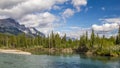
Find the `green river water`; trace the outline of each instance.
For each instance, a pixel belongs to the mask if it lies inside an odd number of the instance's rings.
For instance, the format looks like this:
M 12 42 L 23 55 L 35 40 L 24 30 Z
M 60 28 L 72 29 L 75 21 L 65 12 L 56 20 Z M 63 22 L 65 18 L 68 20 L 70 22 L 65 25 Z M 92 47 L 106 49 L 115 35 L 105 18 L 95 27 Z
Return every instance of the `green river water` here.
M 0 56 L 0 68 L 120 68 L 120 60 L 119 56 L 118 58 L 102 57 L 95 57 L 97 56 L 91 57 L 87 57 L 83 55 L 76 55 L 78 54 L 70 55 L 21 55 L 9 54 L 5 54 L 1 53 Z

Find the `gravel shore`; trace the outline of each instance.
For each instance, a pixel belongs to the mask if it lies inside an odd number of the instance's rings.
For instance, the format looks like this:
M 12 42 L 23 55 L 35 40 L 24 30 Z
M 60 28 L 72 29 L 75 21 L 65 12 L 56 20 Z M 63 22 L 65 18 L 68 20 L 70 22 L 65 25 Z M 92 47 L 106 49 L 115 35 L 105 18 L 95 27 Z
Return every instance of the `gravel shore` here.
M 31 55 L 31 53 L 30 52 L 26 52 L 19 50 L 6 49 L 0 49 L 0 53 L 5 53 L 18 54 L 22 54 L 27 55 Z

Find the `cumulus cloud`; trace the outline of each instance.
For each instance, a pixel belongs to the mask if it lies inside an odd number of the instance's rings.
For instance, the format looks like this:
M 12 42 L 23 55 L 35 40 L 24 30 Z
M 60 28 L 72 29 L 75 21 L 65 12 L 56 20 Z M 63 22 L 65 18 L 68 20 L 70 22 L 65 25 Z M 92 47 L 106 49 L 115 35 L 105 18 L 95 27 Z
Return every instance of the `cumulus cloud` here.
M 61 8 L 61 6 L 60 5 L 65 3 L 66 2 L 70 0 L 0 0 L 0 18 L 6 18 L 10 17 L 15 19 L 21 23 L 22 24 L 23 24 L 28 27 L 34 27 L 43 32 L 46 34 L 50 32 L 50 31 L 54 29 L 55 26 L 58 26 L 62 24 L 59 22 L 63 20 L 63 18 L 65 19 L 70 17 L 74 15 L 75 13 L 75 11 L 73 9 L 76 8 L 78 12 L 79 10 L 80 12 L 80 7 L 83 6 L 85 6 L 87 4 L 87 0 L 73 0 L 69 1 L 71 2 L 71 4 L 75 7 L 72 9 L 68 8 L 64 8 L 63 10 L 65 9 L 64 13 L 63 11 L 61 15 L 56 15 L 49 12 L 53 9 L 56 10 L 60 10 Z
M 54 7 L 53 5 L 53 9 L 56 10 L 60 10 L 61 8 L 60 7 L 55 5 Z
M 66 18 L 67 18 L 74 15 L 75 12 L 71 9 L 69 8 L 67 8 L 62 14 L 63 17 Z
M 1 19 L 9 18 L 7 16 L 0 16 L 0 20 Z
M 17 5 L 23 2 L 27 1 L 29 0 L 0 0 L 0 8 L 3 9 L 7 9 L 12 8 L 12 7 Z
M 109 18 L 105 19 L 101 19 L 99 20 L 105 23 L 101 25 L 95 25 L 97 24 L 92 25 L 92 28 L 97 31 L 111 31 L 117 29 L 118 29 L 119 26 L 118 26 L 120 23 L 120 18 Z
M 52 14 L 48 12 L 43 12 L 45 13 L 34 14 L 30 14 L 25 16 L 20 20 L 21 24 L 23 24 L 27 26 L 28 27 L 35 27 L 39 30 L 46 34 L 54 28 L 55 27 L 51 25 L 54 25 L 54 22 L 57 22 L 59 18 Z
M 56 2 L 61 4 L 68 1 L 69 0 L 55 0 Z
M 67 37 L 79 39 L 81 37 L 79 36 L 85 35 L 86 31 L 88 32 L 88 36 L 90 36 L 91 32 L 91 28 L 85 28 L 74 26 L 70 27 L 66 27 L 71 29 L 69 30 L 63 30 L 58 33 L 62 36 L 64 36 L 66 33 Z
M 120 24 L 120 18 L 108 18 L 106 19 L 100 19 L 101 21 L 109 23 L 115 23 Z
M 5 15 L 12 16 L 10 17 L 16 18 L 16 16 L 20 17 L 24 15 L 24 14 L 28 14 L 34 12 L 36 12 L 44 10 L 50 9 L 51 7 L 54 3 L 54 2 L 47 0 L 41 1 L 43 0 L 36 0 L 38 1 L 34 0 L 35 1 L 31 0 L 27 0 L 29 1 L 24 2 L 12 7 L 13 8 L 7 9 L 0 9 L 0 14 L 3 15 L 1 14 Z
M 53 14 L 52 14 L 49 12 L 50 10 L 55 8 L 56 10 L 60 9 L 60 7 L 56 5 L 61 4 L 62 4 L 68 0 L 0 0 L 0 18 L 5 18 L 10 17 L 16 19 L 22 24 L 23 24 L 28 27 L 34 27 L 40 29 L 38 28 L 43 28 L 43 26 L 46 30 L 46 26 L 49 30 L 50 25 L 54 23 L 56 21 L 58 21 L 58 17 Z
M 18 18 L 24 16 L 22 15 L 29 14 L 35 12 L 41 12 L 45 10 L 49 10 L 53 8 L 52 7 L 56 4 L 60 4 L 65 2 L 67 0 L 16 0 L 18 1 L 14 0 L 9 0 L 11 1 L 10 4 L 3 3 L 6 5 L 2 5 L 4 6 L 0 8 L 0 15 L 6 15 L 14 18 Z M 7 8 L 4 7 L 6 6 L 11 4 L 15 4 L 10 6 L 12 7 L 10 8 L 5 7 Z M 6 0 L 4 1 L 0 1 L 2 4 L 2 2 L 6 2 Z
M 83 6 L 87 5 L 87 0 L 72 0 L 73 7 L 74 6 L 77 10 L 79 12 L 81 10 L 80 7 Z
M 106 31 L 104 32 L 111 31 L 117 29 L 118 29 L 118 24 L 114 23 L 108 24 L 110 23 L 106 23 L 102 25 L 95 25 L 97 24 L 92 25 L 92 28 L 96 31 Z
M 43 12 L 45 13 L 35 14 L 30 14 L 25 16 L 20 20 L 22 25 L 23 24 L 24 24 L 29 27 L 29 26 L 34 27 L 39 27 L 37 26 L 42 27 L 44 27 L 56 21 L 57 19 L 57 17 L 52 14 L 48 12 Z

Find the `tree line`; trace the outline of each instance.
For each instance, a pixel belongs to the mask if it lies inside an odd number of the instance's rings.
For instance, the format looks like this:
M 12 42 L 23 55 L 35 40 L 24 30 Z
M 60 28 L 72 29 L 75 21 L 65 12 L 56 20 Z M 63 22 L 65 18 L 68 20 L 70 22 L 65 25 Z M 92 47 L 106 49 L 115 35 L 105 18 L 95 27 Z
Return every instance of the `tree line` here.
M 25 34 L 13 35 L 6 34 L 0 33 L 0 47 L 16 48 L 22 47 L 25 48 L 34 47 L 39 46 L 37 47 L 41 46 L 45 48 L 73 48 L 77 49 L 78 47 L 78 49 L 82 47 L 84 47 L 88 49 L 92 49 L 91 50 L 94 48 L 102 49 L 106 48 L 107 49 L 109 47 L 120 45 L 120 26 L 119 28 L 118 35 L 116 36 L 111 36 L 110 38 L 106 38 L 103 34 L 103 37 L 99 37 L 99 36 L 97 33 L 96 35 L 93 29 L 90 37 L 88 37 L 88 33 L 86 30 L 86 34 L 85 34 L 82 36 L 80 36 L 80 39 L 74 39 L 76 40 L 68 39 L 66 38 L 66 34 L 62 37 L 58 34 L 54 34 L 52 30 L 51 34 L 46 37 L 37 36 L 35 37 L 30 37 Z

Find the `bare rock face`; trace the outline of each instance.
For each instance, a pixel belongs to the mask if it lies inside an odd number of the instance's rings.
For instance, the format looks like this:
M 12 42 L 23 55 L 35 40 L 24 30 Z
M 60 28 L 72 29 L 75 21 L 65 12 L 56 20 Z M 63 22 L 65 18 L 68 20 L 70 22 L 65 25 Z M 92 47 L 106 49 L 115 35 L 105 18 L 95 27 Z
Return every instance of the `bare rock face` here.
M 20 24 L 13 19 L 9 18 L 5 19 L 0 19 L 0 32 L 3 33 L 7 33 L 16 35 L 22 33 L 22 31 L 18 28 L 20 28 Z
M 44 34 L 33 27 L 25 27 L 24 25 L 20 25 L 19 22 L 18 22 L 11 18 L 6 18 L 8 19 L 0 19 L 0 33 L 4 33 L 16 35 L 23 33 L 27 34 L 25 35 L 34 36 L 38 36 L 36 35 L 42 36 L 46 36 Z

